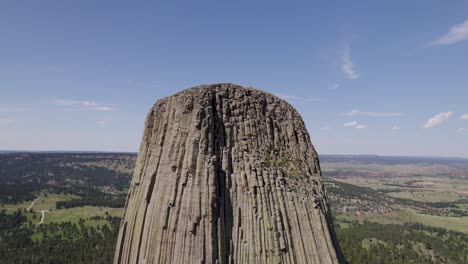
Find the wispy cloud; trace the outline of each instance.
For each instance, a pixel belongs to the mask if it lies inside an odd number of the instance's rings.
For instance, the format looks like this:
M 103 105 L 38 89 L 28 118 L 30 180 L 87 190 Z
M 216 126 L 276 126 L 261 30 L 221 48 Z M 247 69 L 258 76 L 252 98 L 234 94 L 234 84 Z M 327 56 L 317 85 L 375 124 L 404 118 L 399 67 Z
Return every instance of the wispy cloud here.
M 430 46 L 434 46 L 449 45 L 457 43 L 463 41 L 468 40 L 468 19 L 463 22 L 463 23 L 452 26 L 447 33 L 437 39 L 433 41 L 428 44 Z
M 458 128 L 458 132 L 468 132 L 468 128 Z
M 401 116 L 404 114 L 397 112 L 370 112 L 355 110 L 353 110 L 344 114 L 347 116 L 359 116 L 378 117 L 396 117 Z
M 342 59 L 341 69 L 342 71 L 348 79 L 353 80 L 360 78 L 360 74 L 356 71 L 355 66 L 352 60 L 351 55 L 351 48 L 348 46 L 346 46 L 343 54 Z
M 357 129 L 362 129 L 367 128 L 367 125 L 359 124 L 358 122 L 354 121 L 350 122 L 349 122 L 342 124 L 346 127 L 353 127 Z
M 395 125 L 396 126 L 394 126 L 390 129 L 396 131 L 401 130 L 401 128 L 400 127 Z
M 331 85 L 327 88 L 330 90 L 334 90 L 338 89 L 341 85 L 338 83 L 336 83 Z
M 431 118 L 425 123 L 424 128 L 432 128 L 440 125 L 446 122 L 453 116 L 453 112 L 443 112 L 436 115 Z
M 330 128 L 329 126 L 325 126 L 318 128 L 323 131 L 327 131 L 331 129 Z
M 468 120 L 468 114 L 464 114 L 459 118 L 462 120 Z
M 358 125 L 359 124 L 355 121 L 351 121 L 353 122 L 349 122 L 342 124 L 346 127 L 354 127 Z
M 281 94 L 277 94 L 275 95 L 287 101 L 291 102 L 302 103 L 306 103 L 317 102 L 321 101 L 320 99 L 316 98 L 302 97 L 294 95 Z
M 108 106 L 101 105 L 93 101 L 80 101 L 76 100 L 60 99 L 56 99 L 52 101 L 54 105 L 68 107 L 88 110 L 101 111 L 113 111 L 114 109 Z

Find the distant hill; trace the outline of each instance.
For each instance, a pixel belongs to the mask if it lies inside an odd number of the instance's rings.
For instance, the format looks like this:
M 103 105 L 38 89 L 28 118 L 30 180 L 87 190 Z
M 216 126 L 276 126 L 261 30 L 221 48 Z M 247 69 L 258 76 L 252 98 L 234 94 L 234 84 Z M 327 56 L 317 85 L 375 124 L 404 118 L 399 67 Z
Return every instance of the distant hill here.
M 0 197 L 3 202 L 20 202 L 31 198 L 31 194 L 44 189 L 54 189 L 59 192 L 69 192 L 78 195 L 84 195 L 95 190 L 106 191 L 120 191 L 128 187 L 136 158 L 136 154 L 106 153 L 64 153 L 11 152 L 0 154 Z
M 468 167 L 468 158 L 450 157 L 435 157 L 413 156 L 390 156 L 368 155 L 320 155 L 321 162 L 358 162 L 363 163 L 386 164 L 426 164 L 431 163 L 444 164 L 448 164 L 452 165 L 453 163 L 462 164 Z

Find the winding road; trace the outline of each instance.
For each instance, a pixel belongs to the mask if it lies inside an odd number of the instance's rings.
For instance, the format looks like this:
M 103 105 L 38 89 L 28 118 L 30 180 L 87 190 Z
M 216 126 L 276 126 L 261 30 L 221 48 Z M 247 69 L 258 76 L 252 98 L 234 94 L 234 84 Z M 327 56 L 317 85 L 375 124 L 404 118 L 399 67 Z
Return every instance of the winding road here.
M 41 219 L 39 223 L 37 224 L 39 225 L 43 223 L 45 218 L 45 212 L 47 212 L 50 210 L 42 210 L 40 211 L 41 213 Z M 38 198 L 32 202 L 30 206 L 25 210 L 29 211 L 32 208 L 35 203 L 36 202 L 42 198 Z
M 27 208 L 28 212 L 32 207 L 36 201 L 40 200 L 42 198 L 37 198 L 37 199 L 33 201 L 29 207 Z
M 39 225 L 43 223 L 45 218 L 45 212 L 47 212 L 50 210 L 42 210 L 40 211 L 41 213 L 41 219 L 39 223 L 37 224 Z

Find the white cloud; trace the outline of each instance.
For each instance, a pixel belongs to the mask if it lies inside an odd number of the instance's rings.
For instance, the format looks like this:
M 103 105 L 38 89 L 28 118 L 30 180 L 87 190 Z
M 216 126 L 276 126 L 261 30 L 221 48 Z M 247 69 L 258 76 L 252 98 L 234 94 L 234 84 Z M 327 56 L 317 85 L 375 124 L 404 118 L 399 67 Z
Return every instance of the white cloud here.
M 303 103 L 317 102 L 321 101 L 321 100 L 317 98 L 299 97 L 301 96 L 291 95 L 281 94 L 277 94 L 275 95 L 285 100 L 290 102 Z
M 358 122 L 354 121 L 350 122 L 349 122 L 342 124 L 346 127 L 353 127 L 357 129 L 363 129 L 368 127 L 365 125 L 359 124 Z
M 353 110 L 344 114 L 347 116 L 359 116 L 378 117 L 396 117 L 404 115 L 402 113 L 394 112 L 368 112 L 356 110 Z
M 468 132 L 468 128 L 458 128 L 458 132 Z
M 359 73 L 356 71 L 354 63 L 352 62 L 351 55 L 351 50 L 349 46 L 346 46 L 343 54 L 342 59 L 341 69 L 342 71 L 348 79 L 352 80 L 357 79 L 360 77 Z
M 105 106 L 101 106 L 97 107 L 93 110 L 102 111 L 113 111 L 113 109 L 109 107 Z
M 424 128 L 431 128 L 442 124 L 448 121 L 448 120 L 453 114 L 453 112 L 443 112 L 436 115 L 431 118 L 425 123 Z
M 400 127 L 395 125 L 395 126 L 392 127 L 392 130 L 396 131 L 402 129 Z
M 55 105 L 62 106 L 77 108 L 89 110 L 102 111 L 113 111 L 114 109 L 108 106 L 100 105 L 93 101 L 79 101 L 75 100 L 59 99 L 57 99 L 52 101 Z
M 323 131 L 327 131 L 331 129 L 330 128 L 329 126 L 325 126 L 318 128 Z
M 462 120 L 468 120 L 468 114 L 464 114 L 459 118 Z
M 353 122 L 348 122 L 343 124 L 344 126 L 349 127 L 354 127 L 358 125 L 359 124 L 355 121 L 351 121 Z
M 338 89 L 341 85 L 338 83 L 336 83 L 331 85 L 327 88 L 330 90 L 334 90 Z
M 463 22 L 463 23 L 452 26 L 448 32 L 444 35 L 433 41 L 429 43 L 429 46 L 434 46 L 449 45 L 457 43 L 463 41 L 468 40 L 468 19 Z

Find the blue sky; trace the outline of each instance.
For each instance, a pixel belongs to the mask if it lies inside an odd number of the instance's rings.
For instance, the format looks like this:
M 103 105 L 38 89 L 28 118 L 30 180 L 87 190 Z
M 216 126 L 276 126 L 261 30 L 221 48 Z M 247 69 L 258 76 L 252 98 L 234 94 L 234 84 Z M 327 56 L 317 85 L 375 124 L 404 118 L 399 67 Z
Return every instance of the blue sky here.
M 248 1 L 46 1 L 0 1 L 0 149 L 17 150 L 81 150 L 138 151 L 145 115 L 157 99 L 195 85 L 222 82 L 232 82 L 265 90 L 278 95 L 292 103 L 302 115 L 317 151 L 324 154 L 360 154 L 450 156 L 468 157 L 468 1 L 462 1 Z

